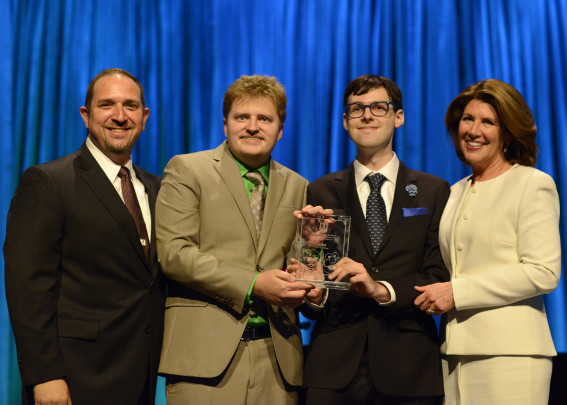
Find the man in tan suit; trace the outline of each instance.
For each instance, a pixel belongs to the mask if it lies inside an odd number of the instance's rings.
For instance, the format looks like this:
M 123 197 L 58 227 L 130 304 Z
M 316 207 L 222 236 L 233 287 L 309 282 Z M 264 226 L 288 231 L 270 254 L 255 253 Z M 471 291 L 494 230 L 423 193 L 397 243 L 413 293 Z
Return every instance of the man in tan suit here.
M 167 399 L 169 404 L 280 404 L 295 404 L 297 396 L 294 388 L 302 384 L 302 343 L 294 308 L 302 303 L 313 286 L 295 281 L 293 276 L 284 271 L 296 230 L 296 220 L 292 213 L 305 205 L 307 180 L 272 160 L 271 153 L 281 136 L 286 114 L 286 92 L 275 78 L 261 76 L 242 76 L 228 88 L 223 101 L 224 129 L 227 140 L 216 149 L 174 157 L 167 165 L 156 207 L 156 226 L 158 255 L 163 271 L 172 281 L 168 288 L 164 340 L 159 372 L 167 376 Z M 264 207 L 253 207 L 257 191 L 265 199 Z M 255 172 L 256 178 L 248 179 L 248 172 Z

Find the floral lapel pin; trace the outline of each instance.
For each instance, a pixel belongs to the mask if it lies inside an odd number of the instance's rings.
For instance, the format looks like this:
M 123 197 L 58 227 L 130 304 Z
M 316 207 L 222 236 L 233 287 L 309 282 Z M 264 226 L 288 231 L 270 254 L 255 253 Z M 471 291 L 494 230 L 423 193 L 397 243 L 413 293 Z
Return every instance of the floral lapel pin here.
M 416 185 L 414 184 L 408 184 L 405 189 L 411 197 L 413 197 L 417 196 L 418 192 L 418 189 Z

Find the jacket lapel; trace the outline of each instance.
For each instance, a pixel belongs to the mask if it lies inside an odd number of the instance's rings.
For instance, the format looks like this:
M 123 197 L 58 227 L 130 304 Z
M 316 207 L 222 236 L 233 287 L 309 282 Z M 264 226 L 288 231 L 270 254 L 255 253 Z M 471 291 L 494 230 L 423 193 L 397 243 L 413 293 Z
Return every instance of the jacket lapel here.
M 259 241 L 258 252 L 258 257 L 266 244 L 269 235 L 281 200 L 284 194 L 285 188 L 287 181 L 287 174 L 283 173 L 279 165 L 271 158 L 268 186 L 268 192 L 266 197 L 262 222 L 262 226 Z
M 454 237 L 455 230 L 459 216 L 456 214 L 462 203 L 462 199 L 466 197 L 466 188 L 470 187 L 472 180 L 472 176 L 464 179 L 452 186 L 450 196 L 444 209 L 442 220 L 446 215 L 449 222 L 446 226 L 443 220 L 440 224 L 440 245 L 448 248 L 450 252 L 450 265 L 449 270 L 453 277 L 456 266 L 456 261 L 457 255 L 455 251 L 456 247 L 456 243 L 450 243 Z M 441 240 L 441 228 L 442 224 L 445 237 Z
M 228 148 L 227 143 L 225 141 L 213 151 L 214 166 L 226 185 L 247 225 L 250 235 L 256 249 L 258 248 L 258 244 L 254 219 L 252 214 L 248 197 L 245 190 L 243 181 L 236 163 Z
M 158 270 L 156 266 L 153 265 L 153 261 L 157 252 L 156 244 L 155 225 L 155 204 L 157 197 L 157 191 L 155 185 L 151 184 L 144 174 L 144 173 L 140 168 L 135 165 L 133 165 L 137 177 L 142 183 L 148 196 L 148 201 L 150 209 L 151 223 L 151 231 L 150 254 L 150 260 L 152 260 L 152 263 L 150 263 L 150 268 L 154 276 L 157 275 Z
M 149 265 L 146 260 L 140 243 L 140 239 L 136 227 L 135 222 L 116 190 L 90 152 L 84 143 L 77 154 L 77 159 L 80 176 L 93 191 L 94 194 L 114 218 L 133 247 L 139 257 L 146 265 L 149 271 Z
M 354 166 L 352 163 L 348 168 L 343 171 L 338 173 L 337 181 L 337 186 L 335 189 L 337 198 L 345 209 L 345 212 L 351 213 L 351 228 L 352 226 L 351 236 L 352 238 L 353 233 L 359 236 L 364 247 L 371 258 L 373 256 L 371 242 L 369 235 L 365 217 L 361 206 L 356 187 Z

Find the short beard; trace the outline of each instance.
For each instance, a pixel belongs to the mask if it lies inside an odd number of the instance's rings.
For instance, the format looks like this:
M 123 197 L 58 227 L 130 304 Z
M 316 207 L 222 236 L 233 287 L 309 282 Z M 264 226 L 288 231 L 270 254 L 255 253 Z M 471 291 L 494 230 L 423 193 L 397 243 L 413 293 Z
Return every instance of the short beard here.
M 105 139 L 105 144 L 108 151 L 112 153 L 120 154 L 125 153 L 131 148 L 133 144 L 132 139 L 131 139 L 122 147 L 117 147 L 112 144 L 112 142 L 107 139 Z

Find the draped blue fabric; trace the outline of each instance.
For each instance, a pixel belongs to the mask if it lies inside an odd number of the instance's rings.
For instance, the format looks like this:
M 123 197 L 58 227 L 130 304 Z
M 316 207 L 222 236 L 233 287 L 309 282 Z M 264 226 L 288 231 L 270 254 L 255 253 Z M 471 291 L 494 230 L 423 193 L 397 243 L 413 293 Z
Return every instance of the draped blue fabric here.
M 159 175 L 172 155 L 216 147 L 223 139 L 221 100 L 228 85 L 242 74 L 273 74 L 285 85 L 288 95 L 288 115 L 283 136 L 274 153 L 274 158 L 312 180 L 347 166 L 355 156 L 355 149 L 342 126 L 342 94 L 347 83 L 360 74 L 373 73 L 385 75 L 396 81 L 404 93 L 405 125 L 396 132 L 394 147 L 402 161 L 410 167 L 435 174 L 453 183 L 469 173 L 469 169 L 457 160 L 443 125 L 446 106 L 464 87 L 484 78 L 497 78 L 515 85 L 522 93 L 535 113 L 540 151 L 537 167 L 554 177 L 563 203 L 567 200 L 566 154 L 567 102 L 567 2 L 560 0 L 287 0 L 206 0 L 1 0 L 0 5 L 0 145 L 0 243 L 5 239 L 5 221 L 11 197 L 24 168 L 74 152 L 87 135 L 79 113 L 89 80 L 102 69 L 119 66 L 138 76 L 145 88 L 150 115 L 146 129 L 134 150 L 134 162 Z M 20 382 L 2 282 L 0 294 L 0 404 L 18 403 Z M 567 329 L 565 321 L 565 281 L 545 299 L 557 351 L 567 352 Z M 561 232 L 566 235 L 566 221 L 561 221 Z M 1 259 L 0 274 L 3 280 L 4 263 Z

